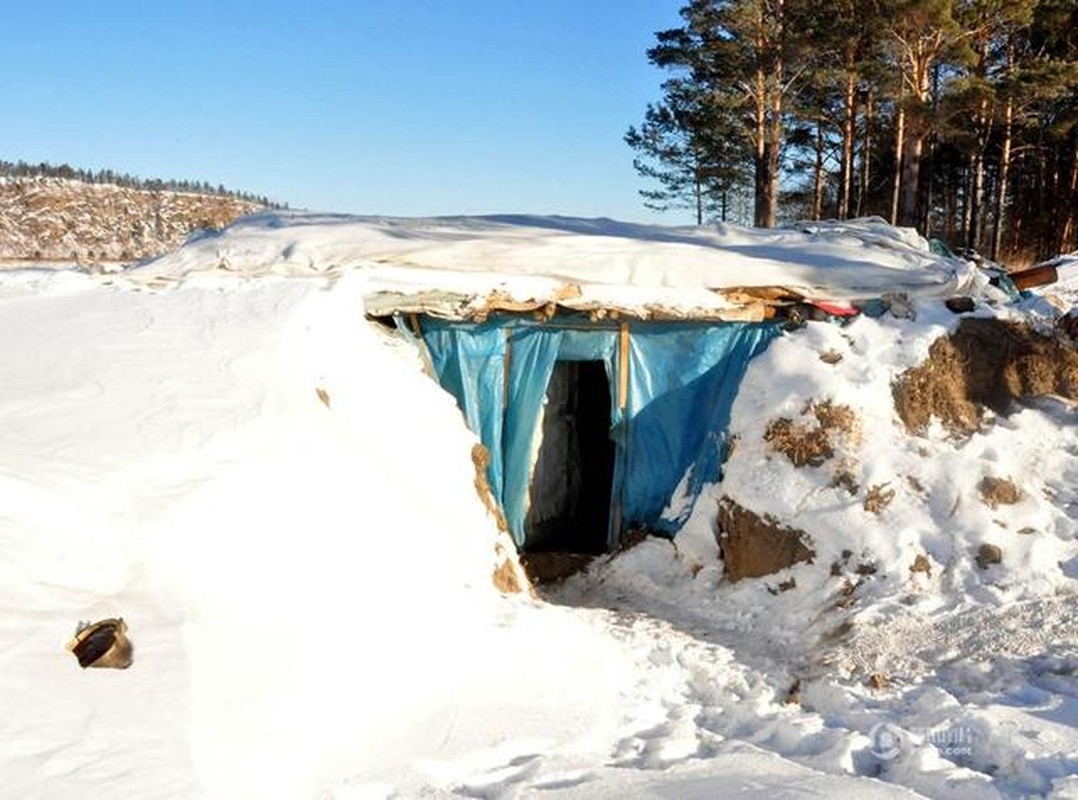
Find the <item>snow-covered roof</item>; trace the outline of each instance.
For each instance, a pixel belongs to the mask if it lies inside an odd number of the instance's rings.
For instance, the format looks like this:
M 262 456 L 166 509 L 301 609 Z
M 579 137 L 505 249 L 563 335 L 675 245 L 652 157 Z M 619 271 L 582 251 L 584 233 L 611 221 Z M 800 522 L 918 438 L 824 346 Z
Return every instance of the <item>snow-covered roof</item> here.
M 450 318 L 475 318 L 495 309 L 525 310 L 556 306 L 601 314 L 617 312 L 636 317 L 744 319 L 762 318 L 764 303 L 777 297 L 848 301 L 901 291 L 914 296 L 944 296 L 969 287 L 975 271 L 967 262 L 936 255 L 915 231 L 893 227 L 876 218 L 836 223 L 807 223 L 769 231 L 732 226 L 676 227 L 627 223 L 604 219 L 510 215 L 471 217 L 397 218 L 282 212 L 269 212 L 247 217 L 221 232 L 201 234 L 176 251 L 129 272 L 132 280 L 168 283 L 198 272 L 224 270 L 248 275 L 331 276 L 358 269 L 364 272 L 368 287 L 365 298 L 368 313 L 385 314 L 400 311 L 426 311 Z

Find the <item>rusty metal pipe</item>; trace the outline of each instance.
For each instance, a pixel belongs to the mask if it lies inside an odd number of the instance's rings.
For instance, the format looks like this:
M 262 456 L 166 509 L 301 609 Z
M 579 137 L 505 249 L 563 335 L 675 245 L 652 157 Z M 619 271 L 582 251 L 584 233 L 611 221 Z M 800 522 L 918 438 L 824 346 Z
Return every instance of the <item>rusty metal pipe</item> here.
M 1046 264 L 1008 274 L 1017 289 L 1022 290 L 1053 283 L 1058 280 L 1058 273 L 1056 267 L 1050 264 Z

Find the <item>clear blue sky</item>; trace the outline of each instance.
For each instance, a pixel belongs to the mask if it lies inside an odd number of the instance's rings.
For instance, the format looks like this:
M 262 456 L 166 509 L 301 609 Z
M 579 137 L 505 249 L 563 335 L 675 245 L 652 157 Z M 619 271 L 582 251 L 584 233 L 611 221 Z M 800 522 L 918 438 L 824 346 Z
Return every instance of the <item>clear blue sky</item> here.
M 645 61 L 656 30 L 677 25 L 681 0 L 374 0 L 291 2 L 117 0 L 108 2 L 7 2 L 2 17 L 6 31 L 0 53 L 0 158 L 114 169 L 145 177 L 207 180 L 311 209 L 410 215 L 500 212 L 553 213 L 641 220 L 689 221 L 688 215 L 659 217 L 641 206 L 630 150 L 621 141 L 627 126 L 640 122 L 647 102 L 657 100 L 663 75 Z

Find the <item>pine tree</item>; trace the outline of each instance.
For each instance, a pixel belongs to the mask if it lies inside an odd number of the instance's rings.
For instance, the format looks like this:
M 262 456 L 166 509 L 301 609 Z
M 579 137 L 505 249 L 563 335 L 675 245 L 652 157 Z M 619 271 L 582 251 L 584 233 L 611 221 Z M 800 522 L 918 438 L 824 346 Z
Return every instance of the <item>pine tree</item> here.
M 803 0 L 693 0 L 681 10 L 684 26 L 656 33 L 658 44 L 648 51 L 648 57 L 655 66 L 676 72 L 698 92 L 724 111 L 718 118 L 728 123 L 744 145 L 751 148 L 754 193 L 754 224 L 764 227 L 774 226 L 776 220 L 780 166 L 785 133 L 784 114 L 801 69 L 797 64 L 796 40 L 787 34 L 788 5 Z
M 660 188 L 640 190 L 646 207 L 661 211 L 677 208 L 692 208 L 698 225 L 711 216 L 726 221 L 728 215 L 729 197 L 745 183 L 745 155 L 737 130 L 737 124 L 729 110 L 687 81 L 672 79 L 665 84 L 666 98 L 662 103 L 648 106 L 641 128 L 630 127 L 624 141 L 638 153 L 632 164 L 639 174 L 658 183 Z

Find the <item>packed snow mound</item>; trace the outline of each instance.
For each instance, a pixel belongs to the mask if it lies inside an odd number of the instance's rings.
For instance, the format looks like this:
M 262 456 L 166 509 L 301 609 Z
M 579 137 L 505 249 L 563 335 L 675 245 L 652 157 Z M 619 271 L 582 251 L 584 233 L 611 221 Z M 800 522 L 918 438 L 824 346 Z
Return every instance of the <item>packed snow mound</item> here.
M 611 608 L 619 615 L 657 617 L 708 642 L 730 643 L 739 658 L 767 676 L 775 703 L 826 719 L 808 742 L 788 715 L 766 729 L 729 719 L 741 706 L 697 716 L 714 731 L 734 736 L 740 725 L 804 765 L 834 760 L 834 726 L 856 727 L 871 744 L 864 750 L 848 739 L 845 768 L 878 776 L 929 797 L 976 798 L 1067 796 L 1075 787 L 1078 638 L 1078 429 L 1074 402 L 1052 395 L 1024 396 L 995 411 L 985 405 L 969 428 L 933 420 L 922 430 L 911 431 L 896 410 L 894 386 L 927 362 L 935 345 L 968 320 L 1001 327 L 1032 321 L 1018 310 L 981 307 L 973 314 L 954 315 L 937 301 L 914 303 L 915 319 L 860 317 L 844 325 L 810 323 L 777 339 L 750 364 L 733 409 L 731 450 L 721 483 L 705 488 L 687 524 L 671 541 L 650 537 L 627 551 L 604 558 L 552 591 L 560 602 Z M 728 552 L 731 516 L 786 564 L 742 558 L 732 563 Z
M 475 493 L 471 436 L 451 399 L 426 377 L 413 350 L 380 335 L 363 319 L 356 285 L 288 280 L 193 283 L 171 292 L 137 292 L 102 286 L 88 275 L 20 270 L 0 276 L 0 330 L 6 344 L 3 357 L 0 552 L 0 695 L 5 709 L 0 735 L 10 745 L 0 757 L 6 790 L 17 796 L 99 796 L 116 791 L 138 797 L 311 797 L 333 776 L 393 767 L 401 742 L 427 742 L 410 731 L 457 691 L 462 705 L 483 694 L 506 699 L 518 668 L 500 657 L 541 659 L 501 626 L 513 606 L 493 585 L 500 532 Z M 122 673 L 82 671 L 64 648 L 78 621 L 123 616 L 134 644 L 134 664 Z M 591 700 L 539 682 L 537 696 L 568 698 L 567 714 Z M 461 722 L 459 747 L 475 746 L 477 729 Z M 490 651 L 483 665 L 474 665 L 470 649 Z
M 652 301 L 681 302 L 684 306 L 716 304 L 714 291 L 742 287 L 781 287 L 807 297 L 838 299 L 874 297 L 886 292 L 941 296 L 971 287 L 978 279 L 970 263 L 932 254 L 926 241 L 912 230 L 895 228 L 877 219 L 805 224 L 783 229 L 763 230 L 724 225 L 713 227 L 673 227 L 625 223 L 612 220 L 514 215 L 473 217 L 395 218 L 276 212 L 245 217 L 222 232 L 195 237 L 179 250 L 140 267 L 129 276 L 142 281 L 178 279 L 197 271 L 223 269 L 246 275 L 314 275 L 361 269 L 367 272 L 372 291 L 420 292 L 437 290 L 482 293 L 498 290 L 529 298 L 568 284 L 590 287 L 597 298 L 615 299 L 645 291 Z
M 815 551 L 815 563 L 792 568 L 798 591 L 837 594 L 848 581 L 857 588 L 849 603 L 887 597 L 931 604 L 965 597 L 998 602 L 1073 590 L 1078 570 L 1078 495 L 1073 488 L 1078 478 L 1078 430 L 1070 402 L 1053 396 L 1031 399 L 1003 414 L 1004 408 L 986 409 L 983 418 L 945 426 L 937 417 L 912 434 L 896 412 L 894 388 L 905 373 L 927 361 L 932 344 L 955 329 L 959 320 L 939 304 L 920 304 L 917 320 L 861 318 L 844 327 L 816 325 L 777 341 L 751 365 L 733 410 L 731 433 L 737 440 L 716 495 L 808 535 Z M 814 459 L 799 459 L 793 445 L 774 436 L 779 421 L 827 443 Z M 812 407 L 822 402 L 841 404 L 854 422 L 856 436 L 828 430 Z M 1074 354 L 1068 351 L 1067 372 L 1073 372 Z
M 1038 319 L 1011 308 L 980 307 L 972 314 L 955 315 L 940 301 L 915 302 L 912 318 L 860 316 L 842 325 L 813 323 L 785 333 L 750 363 L 732 411 L 729 454 L 720 483 L 704 489 L 689 521 L 669 546 L 656 543 L 599 561 L 581 581 L 603 595 L 647 597 L 647 603 L 666 602 L 679 611 L 761 636 L 785 663 L 811 672 L 822 667 L 852 634 L 886 620 L 908 617 L 935 621 L 966 607 L 1003 608 L 1016 602 L 1042 602 L 1058 595 L 1075 597 L 1078 574 L 1078 351 L 1065 338 L 1044 336 L 1033 328 Z

